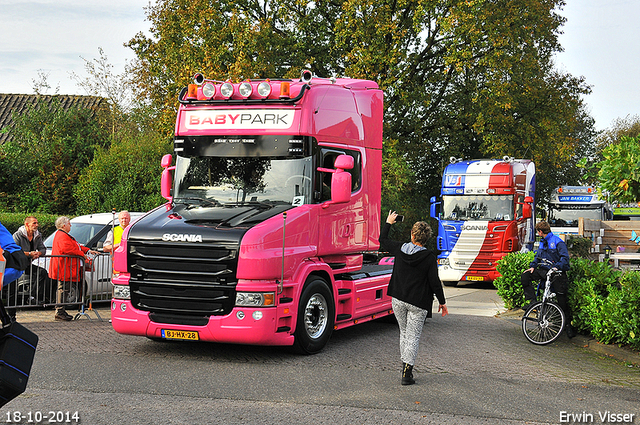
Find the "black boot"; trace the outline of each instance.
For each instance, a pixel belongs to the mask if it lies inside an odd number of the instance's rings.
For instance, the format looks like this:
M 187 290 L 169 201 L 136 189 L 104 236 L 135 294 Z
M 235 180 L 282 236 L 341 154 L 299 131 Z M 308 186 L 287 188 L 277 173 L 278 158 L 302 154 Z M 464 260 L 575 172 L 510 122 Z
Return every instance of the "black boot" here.
M 402 381 L 401 382 L 402 385 L 411 385 L 415 383 L 415 381 L 413 378 L 412 371 L 414 366 L 406 363 L 403 363 Z

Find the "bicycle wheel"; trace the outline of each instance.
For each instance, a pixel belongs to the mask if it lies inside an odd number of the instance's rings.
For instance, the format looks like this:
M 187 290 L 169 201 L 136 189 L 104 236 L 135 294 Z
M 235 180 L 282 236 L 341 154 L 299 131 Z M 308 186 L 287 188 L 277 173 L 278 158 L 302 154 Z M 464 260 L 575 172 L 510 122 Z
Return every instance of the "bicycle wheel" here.
M 538 345 L 546 345 L 556 340 L 560 335 L 564 327 L 565 321 L 565 317 L 564 313 L 560 307 L 554 303 L 548 302 L 536 302 L 526 311 L 522 318 L 522 329 L 525 336 L 531 343 Z

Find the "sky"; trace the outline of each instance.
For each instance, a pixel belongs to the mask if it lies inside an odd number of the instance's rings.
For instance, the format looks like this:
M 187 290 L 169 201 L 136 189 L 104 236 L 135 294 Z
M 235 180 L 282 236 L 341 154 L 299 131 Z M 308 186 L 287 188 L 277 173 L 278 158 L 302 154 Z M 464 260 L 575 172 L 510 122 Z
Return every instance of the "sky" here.
M 34 94 L 34 82 L 40 79 L 39 75 L 44 73 L 51 88 L 47 94 L 86 94 L 71 77 L 72 72 L 82 79 L 86 78 L 85 61 L 99 58 L 99 48 L 103 49 L 116 75 L 124 72 L 125 63 L 134 59 L 134 53 L 123 45 L 139 32 L 148 32 L 149 24 L 145 19 L 144 8 L 150 0 L 0 0 L 0 93 Z M 593 92 L 584 99 L 599 131 L 611 127 L 616 119 L 640 114 L 640 31 L 637 26 L 640 21 L 640 0 L 566 0 L 567 4 L 559 13 L 567 19 L 559 39 L 564 51 L 556 56 L 557 69 L 575 76 L 584 76 Z
M 46 94 L 60 94 L 86 94 L 71 77 L 71 72 L 83 79 L 88 77 L 85 67 L 85 60 L 91 61 L 100 57 L 98 48 L 102 48 L 116 75 L 123 73 L 126 62 L 134 59 L 134 52 L 123 45 L 140 32 L 147 32 L 150 26 L 145 17 L 144 7 L 149 4 L 149 0 L 0 0 L 0 93 L 34 94 L 34 80 L 39 81 L 40 72 L 48 76 L 47 80 L 51 88 Z

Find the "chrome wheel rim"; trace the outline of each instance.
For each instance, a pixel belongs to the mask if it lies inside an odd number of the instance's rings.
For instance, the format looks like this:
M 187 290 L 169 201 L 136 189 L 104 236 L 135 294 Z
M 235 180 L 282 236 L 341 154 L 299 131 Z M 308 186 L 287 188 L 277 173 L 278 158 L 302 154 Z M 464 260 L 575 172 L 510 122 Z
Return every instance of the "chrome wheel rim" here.
M 304 326 L 309 337 L 314 339 L 320 337 L 325 330 L 328 323 L 327 313 L 328 309 L 328 305 L 326 299 L 320 294 L 314 294 L 306 304 L 304 314 Z

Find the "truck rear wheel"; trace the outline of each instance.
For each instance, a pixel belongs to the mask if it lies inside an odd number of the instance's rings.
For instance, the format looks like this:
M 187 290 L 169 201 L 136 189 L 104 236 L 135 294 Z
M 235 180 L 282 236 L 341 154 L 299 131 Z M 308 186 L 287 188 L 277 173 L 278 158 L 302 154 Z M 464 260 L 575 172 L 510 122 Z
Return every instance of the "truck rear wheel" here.
M 303 354 L 315 354 L 321 351 L 328 341 L 333 331 L 335 315 L 335 309 L 333 301 L 333 297 L 326 282 L 322 279 L 318 278 L 314 278 L 304 287 L 299 303 L 295 336 L 294 349 Z

